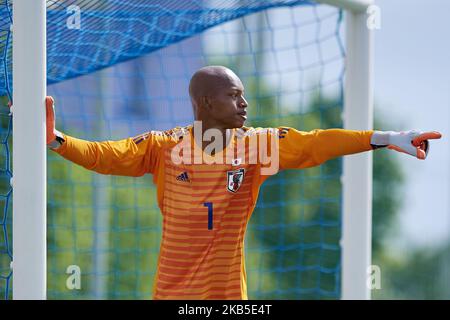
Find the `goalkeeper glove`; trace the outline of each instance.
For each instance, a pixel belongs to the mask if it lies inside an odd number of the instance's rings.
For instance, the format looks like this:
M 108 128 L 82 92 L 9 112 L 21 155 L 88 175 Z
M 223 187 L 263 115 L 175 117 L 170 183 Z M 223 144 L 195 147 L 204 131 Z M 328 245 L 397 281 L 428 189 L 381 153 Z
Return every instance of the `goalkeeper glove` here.
M 47 96 L 45 100 L 46 112 L 46 136 L 47 144 L 50 148 L 55 149 L 61 146 L 65 141 L 62 133 L 55 129 L 55 117 L 54 104 L 54 100 L 51 96 Z
M 390 131 L 374 131 L 374 132 L 371 138 L 371 144 L 374 149 L 382 147 L 387 147 L 390 149 L 409 154 L 419 159 L 423 160 L 427 157 L 430 147 L 429 139 L 441 139 L 441 134 L 435 131 L 429 132 L 423 132 L 415 130 L 396 132 Z

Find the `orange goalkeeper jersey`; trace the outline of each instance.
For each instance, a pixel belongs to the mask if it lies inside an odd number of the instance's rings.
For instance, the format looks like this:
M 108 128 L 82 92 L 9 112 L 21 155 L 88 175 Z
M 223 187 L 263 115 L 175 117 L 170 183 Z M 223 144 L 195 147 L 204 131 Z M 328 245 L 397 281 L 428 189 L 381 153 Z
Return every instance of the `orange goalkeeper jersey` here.
M 373 131 L 356 131 L 340 129 L 316 130 L 304 132 L 291 128 L 266 129 L 245 127 L 232 130 L 230 142 L 226 148 L 212 156 L 206 154 L 195 143 L 177 154 L 190 156 L 191 161 L 174 161 L 174 150 L 186 141 L 193 141 L 193 125 L 165 131 L 151 131 L 142 135 L 118 141 L 92 142 L 81 140 L 65 135 L 66 142 L 55 151 L 65 158 L 91 170 L 104 174 L 132 176 L 141 176 L 147 173 L 153 174 L 153 181 L 157 187 L 157 199 L 163 218 L 163 231 L 153 295 L 154 299 L 247 299 L 246 275 L 244 253 L 244 239 L 247 225 L 256 203 L 260 186 L 269 175 L 263 173 L 262 168 L 266 166 L 262 161 L 251 161 L 253 149 L 249 147 L 252 137 L 260 138 L 261 134 L 269 132 L 269 138 L 275 138 L 279 145 L 278 160 L 279 169 L 297 169 L 315 166 L 335 157 L 371 150 L 370 139 Z M 239 148 L 242 141 L 245 149 Z

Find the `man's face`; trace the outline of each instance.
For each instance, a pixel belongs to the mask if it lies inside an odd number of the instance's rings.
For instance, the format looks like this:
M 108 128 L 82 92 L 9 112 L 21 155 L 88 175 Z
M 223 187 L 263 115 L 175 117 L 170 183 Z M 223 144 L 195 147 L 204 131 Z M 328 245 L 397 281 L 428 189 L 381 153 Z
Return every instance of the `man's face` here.
M 236 75 L 230 73 L 230 76 L 224 79 L 216 88 L 209 98 L 211 109 L 210 117 L 214 119 L 217 124 L 223 128 L 229 129 L 242 127 L 247 119 L 247 114 L 246 109 L 248 104 L 244 97 L 244 88 L 242 83 Z

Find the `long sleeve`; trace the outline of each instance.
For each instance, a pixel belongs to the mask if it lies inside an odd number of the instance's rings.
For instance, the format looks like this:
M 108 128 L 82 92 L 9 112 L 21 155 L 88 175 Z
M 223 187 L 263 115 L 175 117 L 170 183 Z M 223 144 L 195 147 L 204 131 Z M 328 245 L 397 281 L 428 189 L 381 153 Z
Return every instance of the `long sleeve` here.
M 307 132 L 299 131 L 295 129 L 283 127 L 279 129 L 279 145 L 280 169 L 285 169 L 296 168 L 298 169 L 311 167 L 319 165 L 331 159 L 341 156 L 372 150 L 372 146 L 370 145 L 370 141 L 373 131 L 362 131 L 339 129 L 325 129 L 327 130 L 318 129 Z
M 102 174 L 106 174 L 128 176 L 141 176 L 147 173 L 153 173 L 156 167 L 162 145 L 161 137 L 150 133 L 146 133 L 139 136 L 116 141 L 93 142 L 87 141 L 64 135 L 65 143 L 57 149 L 52 149 L 63 157 L 85 168 Z

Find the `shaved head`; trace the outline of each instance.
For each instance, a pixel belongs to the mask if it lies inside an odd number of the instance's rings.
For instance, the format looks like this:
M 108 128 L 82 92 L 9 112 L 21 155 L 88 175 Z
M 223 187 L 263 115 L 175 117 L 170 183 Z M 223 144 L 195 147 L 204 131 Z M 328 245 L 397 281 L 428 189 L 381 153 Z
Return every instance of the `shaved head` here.
M 189 93 L 192 100 L 193 104 L 201 103 L 201 98 L 207 96 L 213 96 L 228 86 L 232 85 L 236 82 L 242 87 L 243 87 L 241 82 L 238 76 L 231 70 L 223 66 L 207 66 L 202 68 L 195 72 L 190 81 L 189 89 Z
M 241 127 L 246 119 L 246 112 L 247 102 L 243 97 L 244 89 L 243 84 L 237 75 L 231 70 L 223 66 L 206 66 L 195 72 L 190 81 L 189 88 L 189 92 L 194 112 L 195 119 L 200 120 L 209 127 L 222 128 L 232 128 Z

